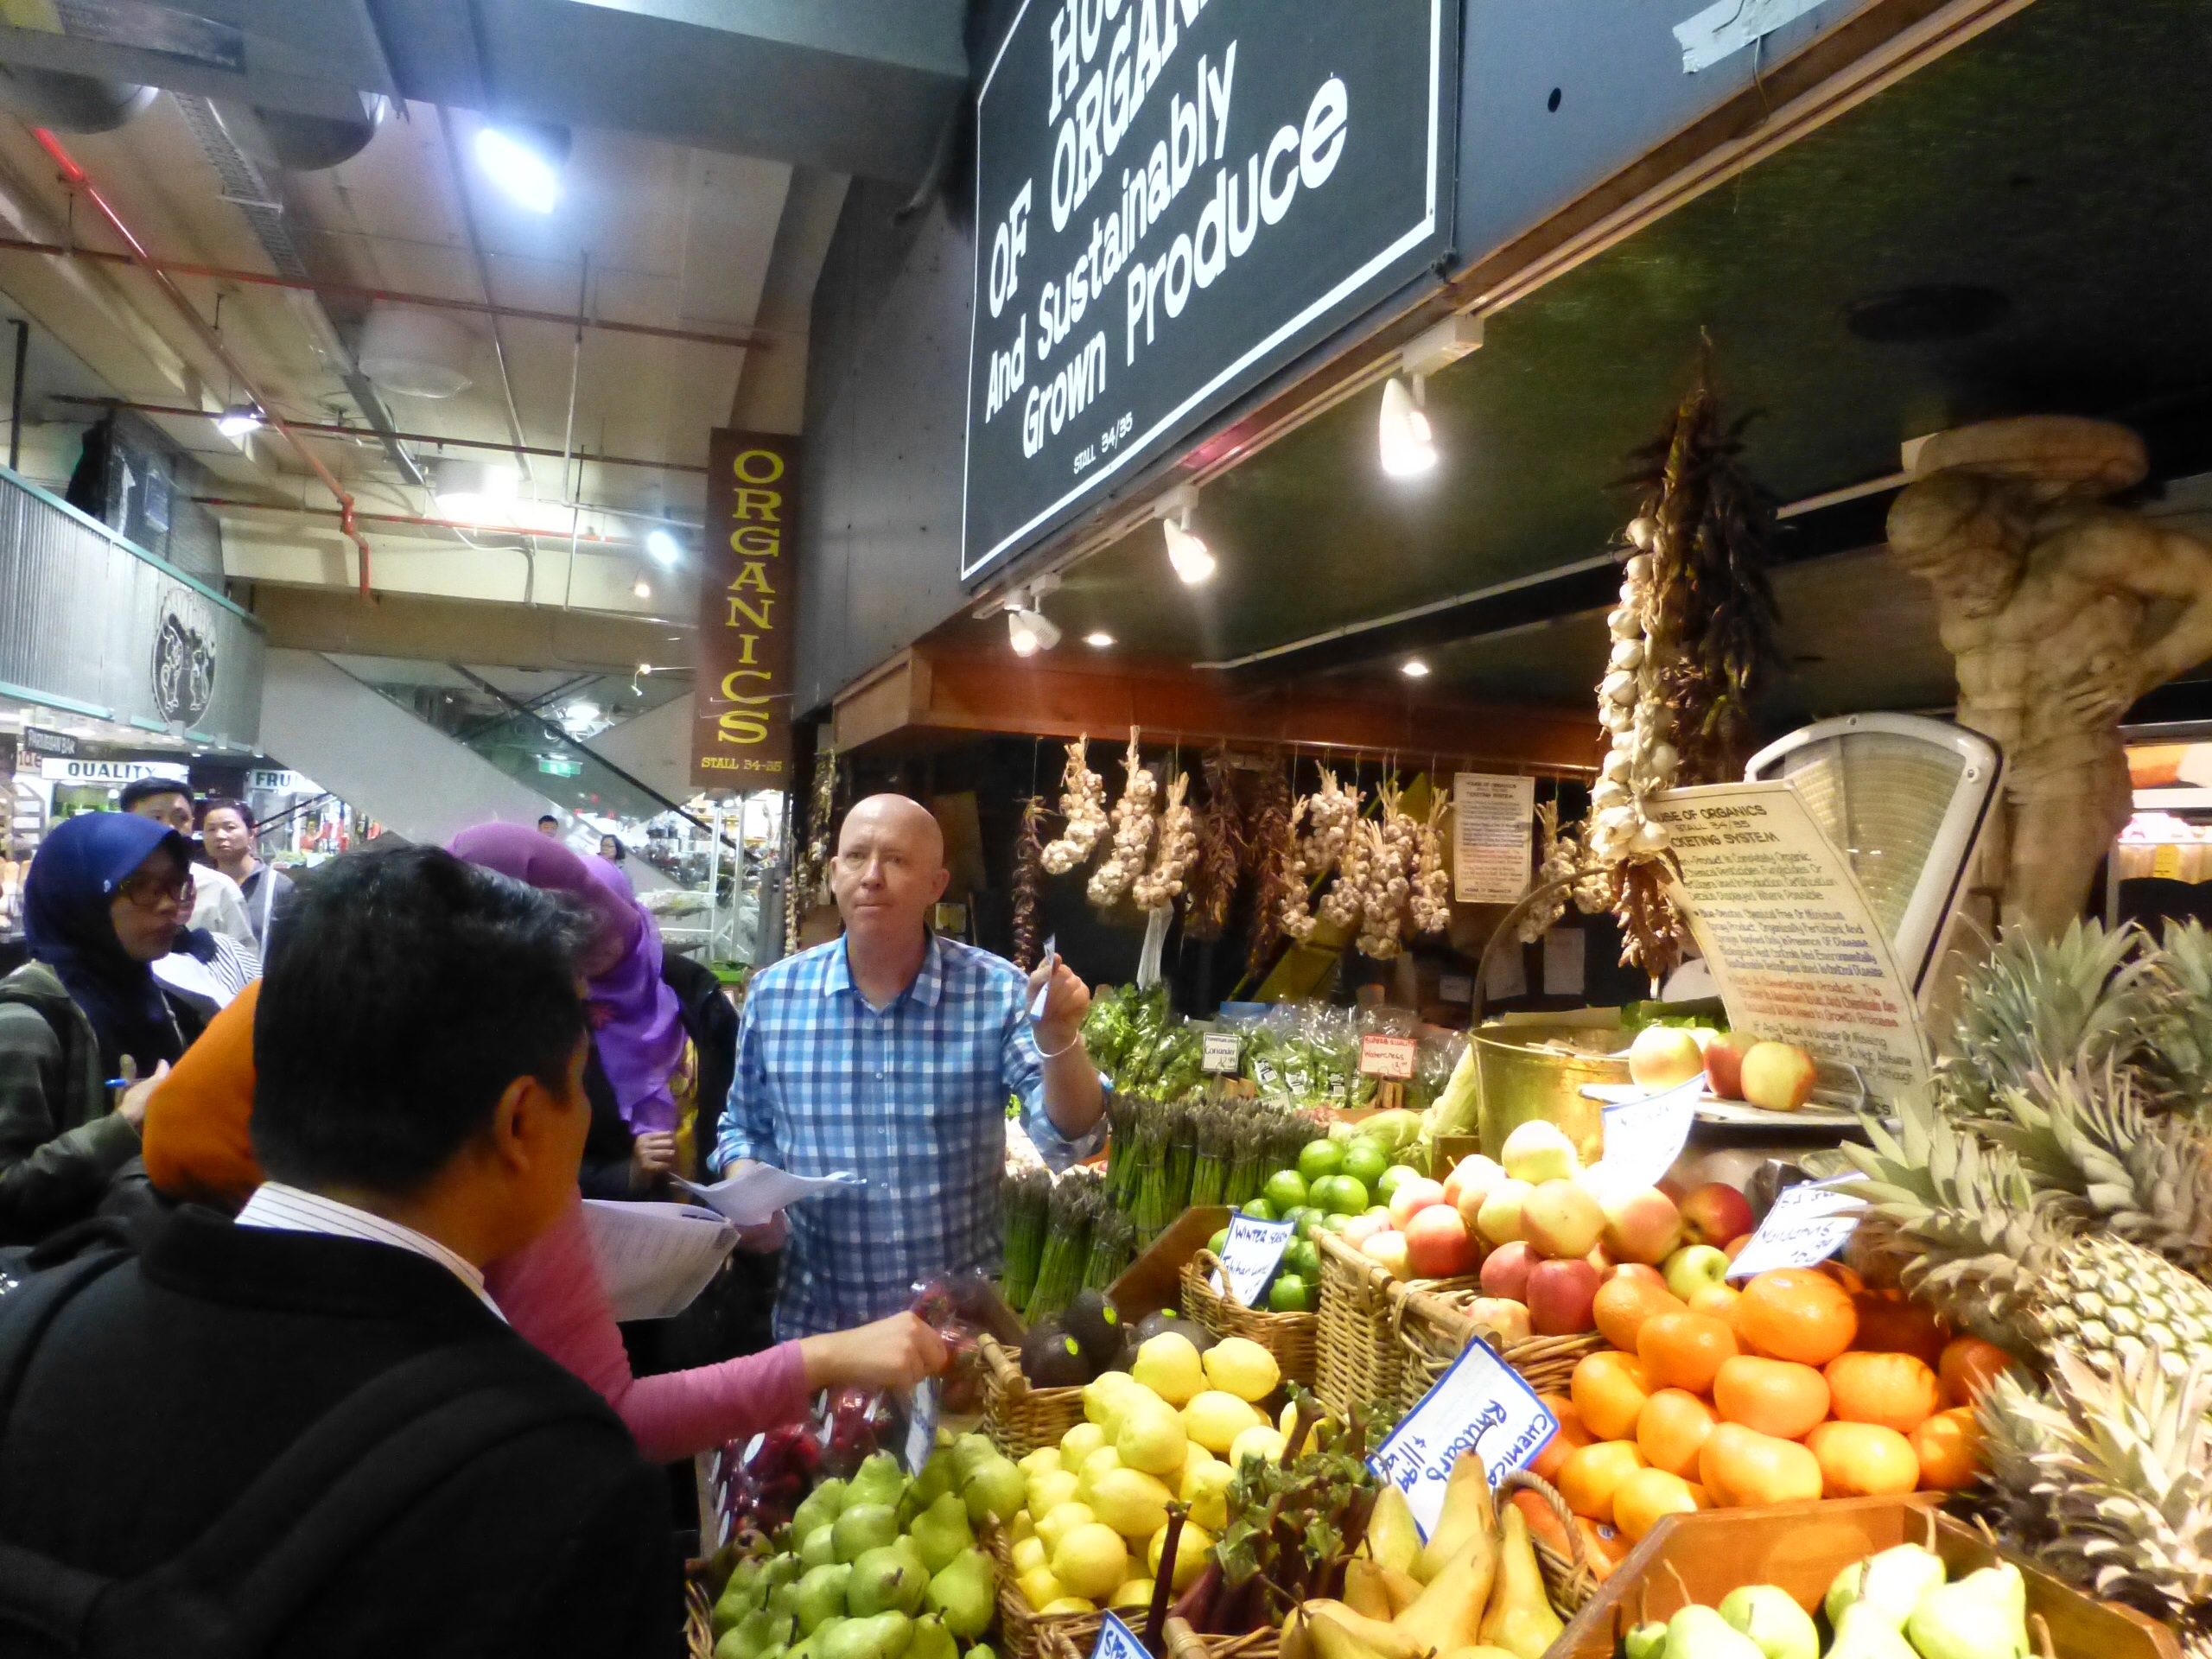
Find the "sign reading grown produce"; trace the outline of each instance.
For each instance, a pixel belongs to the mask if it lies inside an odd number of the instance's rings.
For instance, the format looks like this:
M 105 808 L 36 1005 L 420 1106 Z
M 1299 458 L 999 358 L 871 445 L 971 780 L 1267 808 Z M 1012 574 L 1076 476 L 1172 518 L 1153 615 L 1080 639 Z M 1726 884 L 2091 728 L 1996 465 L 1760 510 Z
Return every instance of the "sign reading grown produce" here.
M 1439 258 L 1448 242 L 1447 169 L 1459 0 L 1027 0 L 985 75 L 977 104 L 977 199 L 962 575 L 969 579 L 1035 538 Z

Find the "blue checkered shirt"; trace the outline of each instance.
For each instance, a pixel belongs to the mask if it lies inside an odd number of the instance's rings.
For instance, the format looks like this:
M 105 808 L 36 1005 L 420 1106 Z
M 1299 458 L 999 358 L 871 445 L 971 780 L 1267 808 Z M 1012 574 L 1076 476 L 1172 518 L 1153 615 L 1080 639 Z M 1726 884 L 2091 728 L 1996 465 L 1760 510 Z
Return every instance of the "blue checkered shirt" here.
M 1027 1133 L 1056 1168 L 1091 1149 L 1099 1132 L 1071 1142 L 1043 1111 L 1042 1064 L 1025 1010 L 1025 976 L 1007 960 L 932 934 L 916 980 L 880 1013 L 869 1007 L 853 985 L 842 938 L 778 962 L 753 976 L 747 988 L 737 1066 L 713 1156 L 716 1168 L 748 1158 L 807 1176 L 852 1169 L 867 1185 L 792 1205 L 775 1325 L 780 1340 L 842 1329 L 891 1315 L 909 1304 L 914 1286 L 942 1273 L 997 1268 L 1002 1244 L 1001 1197 L 1009 1095 L 1020 1096 Z

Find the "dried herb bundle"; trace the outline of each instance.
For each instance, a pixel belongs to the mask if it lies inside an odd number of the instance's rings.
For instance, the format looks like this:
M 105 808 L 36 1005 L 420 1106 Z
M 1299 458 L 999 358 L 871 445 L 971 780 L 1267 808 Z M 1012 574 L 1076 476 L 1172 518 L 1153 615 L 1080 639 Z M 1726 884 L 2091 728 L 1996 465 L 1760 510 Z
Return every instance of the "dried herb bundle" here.
M 1225 744 L 1218 744 L 1206 755 L 1203 767 L 1208 798 L 1198 822 L 1198 853 L 1189 878 L 1185 923 L 1186 936 L 1199 940 L 1218 940 L 1225 932 L 1243 868 L 1250 856 L 1246 823 Z
M 1038 911 L 1044 874 L 1042 829 L 1047 806 L 1041 797 L 1031 797 L 1025 804 L 1016 851 L 1013 899 L 1013 962 L 1027 973 L 1038 962 Z

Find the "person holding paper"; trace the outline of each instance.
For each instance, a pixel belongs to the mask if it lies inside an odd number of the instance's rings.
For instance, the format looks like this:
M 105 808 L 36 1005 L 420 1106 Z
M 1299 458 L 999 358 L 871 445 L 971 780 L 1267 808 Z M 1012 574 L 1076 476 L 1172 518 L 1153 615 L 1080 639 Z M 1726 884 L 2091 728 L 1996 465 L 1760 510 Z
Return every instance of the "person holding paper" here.
M 919 802 L 888 793 L 859 801 L 844 818 L 830 874 L 845 935 L 758 971 L 748 987 L 737 1066 L 713 1160 L 724 1177 L 756 1160 L 808 1177 L 854 1171 L 866 1185 L 801 1202 L 747 1240 L 755 1249 L 788 1243 L 775 1325 L 779 1338 L 800 1337 L 880 1317 L 907 1302 L 915 1285 L 944 1274 L 991 1268 L 1001 1247 L 1000 1195 L 1009 1095 L 1021 1101 L 1027 1133 L 1049 1162 L 1061 1167 L 1096 1147 L 1103 1107 L 1103 1085 L 1079 1036 L 1090 992 L 1064 963 L 1050 958 L 1027 978 L 1003 958 L 932 933 L 926 918 L 950 881 L 940 829 Z M 1028 1009 L 1042 990 L 1043 1011 L 1033 1025 Z

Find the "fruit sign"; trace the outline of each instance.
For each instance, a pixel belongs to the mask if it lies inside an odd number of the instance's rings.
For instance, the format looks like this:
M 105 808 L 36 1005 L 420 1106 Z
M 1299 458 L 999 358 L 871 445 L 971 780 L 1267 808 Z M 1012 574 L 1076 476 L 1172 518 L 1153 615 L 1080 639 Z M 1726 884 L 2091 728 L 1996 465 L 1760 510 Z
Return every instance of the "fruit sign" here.
M 1808 1183 L 1785 1189 L 1730 1267 L 1727 1278 L 1744 1279 L 1775 1268 L 1815 1267 L 1824 1262 L 1849 1238 L 1866 1205 L 1863 1200 L 1838 1192 L 1824 1184 Z
M 1135 1633 L 1115 1613 L 1104 1613 L 1098 1637 L 1091 1652 L 1091 1659 L 1152 1659 Z
M 1599 1166 L 1630 1186 L 1655 1185 L 1668 1173 L 1686 1144 L 1697 1106 L 1705 1089 L 1705 1078 L 1700 1075 L 1671 1090 L 1643 1098 L 1604 1106 L 1603 1154 Z
M 1368 1460 L 1379 1477 L 1399 1488 L 1426 1540 L 1438 1523 L 1452 1467 L 1464 1452 L 1480 1458 L 1493 1488 L 1508 1473 L 1523 1467 L 1541 1452 L 1558 1432 L 1558 1421 L 1523 1380 L 1478 1338 L 1405 1417 Z
M 706 526 L 701 560 L 691 782 L 696 786 L 743 790 L 787 786 L 791 757 L 790 687 L 794 559 L 788 556 L 798 516 L 798 438 L 782 435 L 719 429 L 710 433 Z
M 1226 1294 L 1245 1307 L 1258 1306 L 1290 1243 L 1295 1228 L 1288 1222 L 1269 1222 L 1241 1214 L 1232 1217 L 1222 1252 L 1223 1270 L 1227 1284 Z

